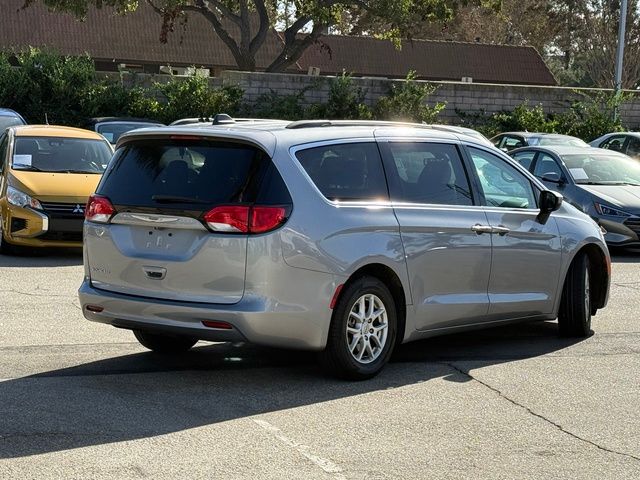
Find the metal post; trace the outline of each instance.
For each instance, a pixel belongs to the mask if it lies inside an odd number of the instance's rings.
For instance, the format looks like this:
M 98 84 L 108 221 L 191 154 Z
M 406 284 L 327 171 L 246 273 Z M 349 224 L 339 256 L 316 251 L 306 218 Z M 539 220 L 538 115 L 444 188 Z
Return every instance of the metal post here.
M 616 62 L 615 71 L 615 91 L 617 95 L 620 92 L 622 87 L 622 81 L 623 59 L 625 43 L 625 36 L 627 13 L 627 0 L 621 0 L 621 5 L 619 25 L 619 30 Z

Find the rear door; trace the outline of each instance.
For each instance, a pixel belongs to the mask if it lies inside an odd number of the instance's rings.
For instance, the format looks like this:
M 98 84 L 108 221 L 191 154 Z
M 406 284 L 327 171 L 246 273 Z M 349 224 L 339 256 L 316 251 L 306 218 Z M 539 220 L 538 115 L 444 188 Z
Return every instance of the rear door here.
M 183 137 L 132 140 L 118 149 L 97 190 L 98 195 L 108 198 L 116 212 L 108 225 L 85 222 L 85 245 L 92 285 L 100 289 L 140 296 L 188 301 L 228 304 L 238 302 L 244 293 L 247 235 L 233 223 L 234 207 L 239 211 L 255 202 L 262 181 L 271 162 L 266 153 L 255 146 L 229 141 Z M 214 220 L 222 231 L 213 233 L 204 220 L 204 216 L 217 206 L 227 213 Z
M 390 140 L 380 142 L 384 157 L 392 202 L 400 225 L 401 236 L 405 252 L 412 296 L 416 311 L 416 326 L 421 330 L 447 327 L 473 323 L 487 314 L 489 302 L 487 292 L 491 261 L 491 241 L 486 214 L 473 195 L 457 144 L 413 140 L 401 141 Z

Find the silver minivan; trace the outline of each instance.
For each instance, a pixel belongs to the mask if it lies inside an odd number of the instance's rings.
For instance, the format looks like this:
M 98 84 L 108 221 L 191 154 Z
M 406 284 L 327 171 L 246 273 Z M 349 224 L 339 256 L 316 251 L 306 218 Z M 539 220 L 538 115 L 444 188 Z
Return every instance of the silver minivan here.
M 337 375 L 354 379 L 370 378 L 381 370 L 397 344 L 432 336 L 520 321 L 557 320 L 561 335 L 589 336 L 592 315 L 607 304 L 611 260 L 600 229 L 591 218 L 566 203 L 505 154 L 469 136 L 426 127 L 369 122 L 303 121 L 137 130 L 120 138 L 115 155 L 87 206 L 84 233 L 85 278 L 78 294 L 86 319 L 132 330 L 140 343 L 156 352 L 171 353 L 189 350 L 198 340 L 252 342 L 263 345 L 320 351 L 321 362 Z

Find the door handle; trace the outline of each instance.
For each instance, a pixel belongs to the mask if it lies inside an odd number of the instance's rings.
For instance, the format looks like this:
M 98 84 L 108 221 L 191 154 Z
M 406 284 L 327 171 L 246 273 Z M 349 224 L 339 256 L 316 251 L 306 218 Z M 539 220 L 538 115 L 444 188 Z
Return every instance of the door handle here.
M 492 233 L 497 233 L 498 235 L 503 236 L 507 235 L 510 231 L 510 229 L 506 227 L 502 226 L 495 226 L 497 227 L 492 227 Z
M 483 234 L 484 233 L 492 233 L 493 231 L 492 227 L 487 225 L 476 224 L 471 227 L 472 231 L 479 235 Z

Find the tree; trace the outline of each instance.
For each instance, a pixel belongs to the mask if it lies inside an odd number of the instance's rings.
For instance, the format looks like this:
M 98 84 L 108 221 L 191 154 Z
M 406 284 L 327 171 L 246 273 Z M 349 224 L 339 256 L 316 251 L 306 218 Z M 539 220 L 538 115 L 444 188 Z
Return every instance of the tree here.
M 146 2 L 160 15 L 162 23 L 160 40 L 165 41 L 178 23 L 186 21 L 188 15 L 194 14 L 203 16 L 212 27 L 212 35 L 217 35 L 231 52 L 240 70 L 256 71 L 256 56 L 272 28 L 282 28 L 282 49 L 266 70 L 270 72 L 280 72 L 285 70 L 299 59 L 307 48 L 318 41 L 322 35 L 331 29 L 344 30 L 347 24 L 358 24 L 358 33 L 377 34 L 394 39 L 409 38 L 417 26 L 433 21 L 453 19 L 459 7 L 471 4 L 485 5 L 495 9 L 499 8 L 501 0 L 25 0 L 25 7 L 40 2 L 55 11 L 70 12 L 80 18 L 84 17 L 90 8 L 113 7 L 120 15 L 135 11 L 141 2 Z

